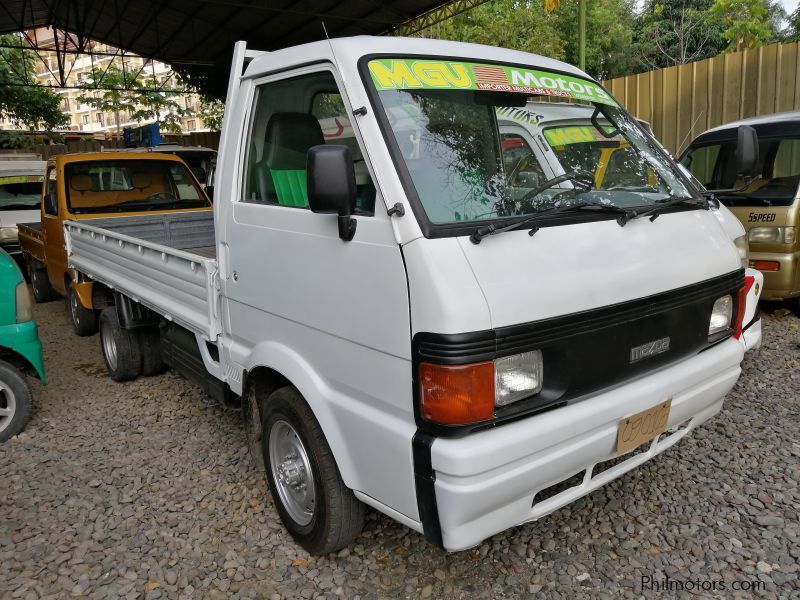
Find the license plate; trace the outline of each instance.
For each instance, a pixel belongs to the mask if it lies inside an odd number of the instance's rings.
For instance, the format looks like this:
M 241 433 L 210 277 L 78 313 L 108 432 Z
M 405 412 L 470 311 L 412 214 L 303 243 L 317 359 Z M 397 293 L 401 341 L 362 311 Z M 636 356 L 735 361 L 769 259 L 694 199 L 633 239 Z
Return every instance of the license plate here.
M 671 398 L 651 408 L 631 416 L 619 422 L 617 440 L 616 451 L 621 454 L 625 453 L 651 440 L 665 431 L 667 426 L 671 404 Z

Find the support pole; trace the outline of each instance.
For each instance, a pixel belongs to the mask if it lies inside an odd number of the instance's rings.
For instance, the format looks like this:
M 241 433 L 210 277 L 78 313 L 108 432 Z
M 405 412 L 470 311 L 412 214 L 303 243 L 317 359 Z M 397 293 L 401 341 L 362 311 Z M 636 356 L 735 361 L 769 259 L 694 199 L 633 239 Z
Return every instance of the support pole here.
M 586 4 L 587 0 L 579 0 L 579 68 L 584 71 L 586 67 Z

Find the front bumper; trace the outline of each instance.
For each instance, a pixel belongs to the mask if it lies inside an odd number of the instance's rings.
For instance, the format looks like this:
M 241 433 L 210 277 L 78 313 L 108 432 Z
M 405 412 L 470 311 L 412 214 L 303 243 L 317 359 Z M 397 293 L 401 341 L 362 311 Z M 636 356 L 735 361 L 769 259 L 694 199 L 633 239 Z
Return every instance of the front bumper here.
M 42 346 L 38 336 L 38 329 L 35 321 L 28 321 L 23 323 L 0 326 L 0 347 L 8 349 L 24 358 L 33 366 L 43 383 L 47 382 L 46 381 L 43 359 Z
M 730 339 L 706 351 L 657 372 L 582 401 L 513 423 L 458 439 L 437 438 L 432 442 L 430 456 L 442 543 L 449 552 L 466 549 L 503 530 L 542 517 L 598 488 L 667 449 L 692 430 L 720 411 L 724 397 L 737 380 L 744 351 L 743 343 Z M 650 443 L 650 447 L 598 474 L 597 464 L 614 458 L 618 421 L 651 407 L 672 397 L 668 427 L 675 432 Z M 541 502 L 534 500 L 537 493 L 580 473 L 577 484 Z
M 763 291 L 762 298 L 766 300 L 782 300 L 794 297 L 800 296 L 800 253 L 753 252 L 751 248 L 749 259 L 751 264 L 757 261 L 771 261 L 779 263 L 779 271 L 761 271 L 764 277 Z

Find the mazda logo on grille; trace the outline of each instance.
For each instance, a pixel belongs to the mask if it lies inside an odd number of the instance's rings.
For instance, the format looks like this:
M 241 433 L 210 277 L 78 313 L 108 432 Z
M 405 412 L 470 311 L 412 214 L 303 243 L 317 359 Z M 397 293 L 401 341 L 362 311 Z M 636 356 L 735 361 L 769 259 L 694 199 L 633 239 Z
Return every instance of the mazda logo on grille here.
M 633 363 L 649 357 L 657 355 L 668 351 L 670 346 L 670 337 L 666 337 L 651 341 L 641 345 L 631 348 L 630 353 L 630 362 Z

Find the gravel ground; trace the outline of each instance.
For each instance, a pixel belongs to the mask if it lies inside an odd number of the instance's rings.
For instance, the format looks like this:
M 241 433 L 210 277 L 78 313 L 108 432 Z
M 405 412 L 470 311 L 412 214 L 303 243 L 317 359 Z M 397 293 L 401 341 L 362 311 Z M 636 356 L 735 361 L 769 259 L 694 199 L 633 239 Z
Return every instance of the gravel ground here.
M 407 597 L 603 597 L 655 595 L 641 580 L 705 585 L 707 596 L 731 597 L 734 583 L 762 587 L 760 597 L 800 597 L 800 543 L 798 471 L 798 398 L 800 390 L 800 319 L 783 308 L 764 314 L 765 344 L 746 359 L 743 377 L 728 398 L 723 414 L 652 462 L 541 521 L 501 533 L 470 551 L 449 555 L 427 544 L 419 535 L 381 515 L 370 512 L 364 532 L 353 546 L 328 557 L 310 557 L 284 532 L 266 489 L 264 476 L 250 465 L 238 413 L 208 403 L 197 388 L 172 374 L 117 385 L 105 376 L 98 339 L 73 336 L 60 301 L 36 309 L 45 348 L 50 385 L 34 384 L 35 408 L 26 432 L 0 447 L 0 597 L 34 599 L 40 597 L 218 598 Z

